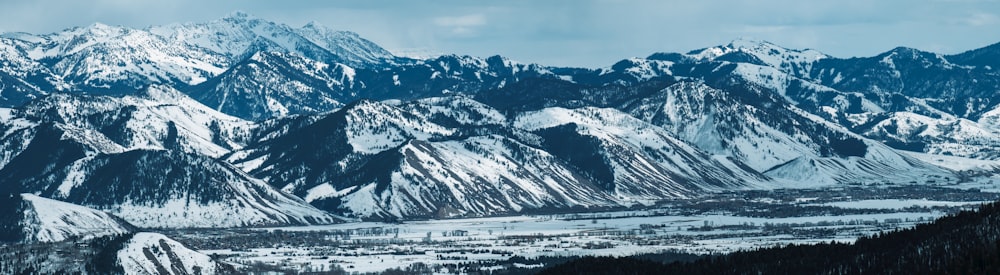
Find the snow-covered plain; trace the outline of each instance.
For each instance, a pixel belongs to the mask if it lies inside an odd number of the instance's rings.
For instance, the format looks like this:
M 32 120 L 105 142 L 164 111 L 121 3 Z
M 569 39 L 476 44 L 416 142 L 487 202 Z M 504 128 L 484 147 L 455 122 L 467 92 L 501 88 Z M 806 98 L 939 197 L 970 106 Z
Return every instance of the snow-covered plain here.
M 439 272 L 467 272 L 475 270 L 448 270 L 449 266 L 477 263 L 484 269 L 507 269 L 511 263 L 500 263 L 516 255 L 527 258 L 596 255 L 623 256 L 654 253 L 675 252 L 707 255 L 796 243 L 802 244 L 833 241 L 852 242 L 859 237 L 928 222 L 958 209 L 973 209 L 999 195 L 955 188 L 895 187 L 884 189 L 866 187 L 853 189 L 819 189 L 812 191 L 769 191 L 765 193 L 741 193 L 692 201 L 693 205 L 674 204 L 643 209 L 589 213 L 533 215 L 416 221 L 398 223 L 358 222 L 330 225 L 247 229 L 238 233 L 241 237 L 218 239 L 219 232 L 186 232 L 183 237 L 198 243 L 244 243 L 237 245 L 195 248 L 204 254 L 217 256 L 223 261 L 240 266 L 262 263 L 292 270 L 324 271 L 338 268 L 350 272 L 379 272 L 395 268 L 402 269 L 418 263 L 439 267 Z M 754 211 L 728 210 L 723 209 L 755 209 L 761 205 L 775 206 L 770 214 L 752 215 Z M 790 205 L 799 210 L 820 208 L 819 212 L 802 212 L 786 215 L 777 210 Z M 738 207 L 715 207 L 711 203 L 727 203 L 740 200 Z M 281 240 L 263 244 L 257 241 L 265 239 Z M 708 206 L 708 211 L 696 211 L 703 206 Z
M 339 247 L 262 247 L 241 251 L 225 250 L 201 250 L 203 254 L 224 256 L 235 263 L 263 262 L 281 266 L 310 267 L 321 270 L 328 269 L 334 263 L 349 272 L 378 272 L 393 268 L 402 268 L 417 263 L 445 265 L 473 261 L 504 260 L 513 255 L 525 257 L 599 255 L 622 256 L 670 251 L 703 254 L 721 253 L 793 243 L 810 243 L 832 241 L 851 242 L 860 236 L 873 234 L 882 230 L 912 226 L 921 221 L 929 221 L 943 214 L 939 212 L 909 212 L 855 215 L 799 217 L 774 219 L 719 215 L 631 217 L 651 214 L 645 211 L 630 211 L 593 214 L 528 216 L 420 221 L 395 224 L 365 222 L 323 226 L 269 228 L 264 230 L 303 231 L 346 231 L 359 232 L 380 227 L 385 234 L 369 236 L 352 236 Z M 815 236 L 810 232 L 832 229 L 836 234 Z M 792 233 L 771 234 L 779 228 L 790 228 Z

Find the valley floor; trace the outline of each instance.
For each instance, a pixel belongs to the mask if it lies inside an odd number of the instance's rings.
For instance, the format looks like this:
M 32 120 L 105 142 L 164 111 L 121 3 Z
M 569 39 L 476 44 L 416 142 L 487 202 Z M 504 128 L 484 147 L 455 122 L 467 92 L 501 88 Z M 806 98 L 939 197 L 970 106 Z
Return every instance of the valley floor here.
M 597 255 L 621 256 L 663 253 L 715 254 L 794 243 L 852 242 L 859 237 L 912 226 L 964 209 L 972 209 L 983 203 L 1000 200 L 997 178 L 987 178 L 967 183 L 938 186 L 915 185 L 851 186 L 817 189 L 787 189 L 722 193 L 695 200 L 676 201 L 639 209 L 594 213 L 566 214 L 539 214 L 515 216 L 418 221 L 391 223 L 360 222 L 321 226 L 215 230 L 187 230 L 162 232 L 202 252 L 247 270 L 273 270 L 379 272 L 394 268 L 404 269 L 419 262 L 438 272 L 462 272 L 539 267 L 511 263 L 506 260 L 516 256 L 527 258 Z

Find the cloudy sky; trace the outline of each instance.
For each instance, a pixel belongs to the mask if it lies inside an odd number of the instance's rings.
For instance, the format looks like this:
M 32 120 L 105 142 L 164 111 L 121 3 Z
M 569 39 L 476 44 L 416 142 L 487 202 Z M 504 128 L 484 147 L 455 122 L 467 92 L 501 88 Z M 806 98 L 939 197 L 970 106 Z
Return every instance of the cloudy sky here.
M 142 27 L 178 22 L 199 22 L 220 18 L 236 10 L 241 10 L 258 17 L 298 27 L 312 21 L 337 29 L 354 31 L 394 52 L 453 53 L 481 56 L 500 54 L 520 61 L 563 66 L 604 67 L 624 58 L 665 51 L 682 52 L 726 43 L 737 38 L 765 40 L 790 48 L 812 48 L 838 57 L 871 56 L 900 45 L 942 53 L 955 53 L 1000 42 L 1000 0 L 709 0 L 687 1 L 661 0 L 543 0 L 480 1 L 472 0 L 414 1 L 336 1 L 314 0 L 286 1 L 248 0 L 174 0 L 168 1 L 106 0 L 4 0 L 0 5 L 0 32 L 22 31 L 38 33 L 51 33 L 68 27 L 88 25 L 95 22 L 133 27 Z

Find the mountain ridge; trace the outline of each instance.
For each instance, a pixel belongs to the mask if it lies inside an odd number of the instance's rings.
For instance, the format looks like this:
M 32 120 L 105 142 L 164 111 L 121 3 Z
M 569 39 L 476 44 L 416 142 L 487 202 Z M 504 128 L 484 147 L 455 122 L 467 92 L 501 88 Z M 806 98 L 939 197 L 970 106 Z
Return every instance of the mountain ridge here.
M 310 23 L 297 28 L 237 12 L 210 22 L 174 24 L 137 29 L 96 24 L 43 35 L 8 33 L 0 36 L 3 65 L 0 77 L 0 186 L 112 211 L 141 226 L 164 226 L 169 219 L 142 221 L 126 214 L 119 200 L 108 204 L 72 196 L 101 190 L 100 185 L 138 180 L 137 193 L 115 199 L 133 198 L 152 206 L 139 212 L 167 211 L 172 217 L 208 211 L 189 207 L 171 208 L 148 196 L 131 196 L 153 190 L 183 198 L 213 202 L 230 195 L 244 200 L 248 219 L 207 225 L 221 227 L 338 222 L 342 216 L 376 219 L 395 219 L 503 215 L 557 208 L 579 209 L 632 206 L 726 190 L 917 182 L 926 177 L 958 181 L 957 171 L 929 164 L 902 151 L 992 160 L 1000 158 L 995 146 L 1000 137 L 999 74 L 991 68 L 996 44 L 956 55 L 942 55 L 901 47 L 873 57 L 837 58 L 815 50 L 788 49 L 765 41 L 741 40 L 684 53 L 654 53 L 645 58 L 627 58 L 603 68 L 563 68 L 515 62 L 501 56 L 481 57 L 446 55 L 425 59 L 400 58 L 358 35 Z M 224 190 L 218 194 L 201 194 L 198 190 Z

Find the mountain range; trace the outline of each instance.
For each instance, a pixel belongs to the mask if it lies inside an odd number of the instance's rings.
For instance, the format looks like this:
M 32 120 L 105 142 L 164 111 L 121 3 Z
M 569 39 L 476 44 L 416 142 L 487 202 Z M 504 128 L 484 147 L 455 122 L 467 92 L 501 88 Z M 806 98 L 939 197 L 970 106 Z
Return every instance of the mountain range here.
M 628 58 L 604 68 L 568 68 L 519 63 L 500 56 L 480 57 L 447 55 L 420 60 L 397 56 L 352 32 L 333 30 L 315 23 L 296 28 L 237 12 L 216 21 L 135 28 L 96 24 L 49 34 L 7 33 L 0 35 L 0 187 L 2 193 L 57 200 L 107 212 L 139 228 L 233 227 L 320 224 L 359 219 L 391 220 L 482 216 L 627 207 L 730 190 L 817 187 L 842 184 L 941 184 L 963 180 L 966 168 L 934 164 L 935 155 L 991 161 L 1000 158 L 1000 43 L 950 56 L 901 47 L 873 57 L 836 58 L 814 50 L 787 49 L 764 41 L 742 40 L 685 53 L 655 53 L 645 58 Z M 997 173 L 1000 165 L 972 167 L 979 174 Z

